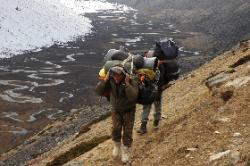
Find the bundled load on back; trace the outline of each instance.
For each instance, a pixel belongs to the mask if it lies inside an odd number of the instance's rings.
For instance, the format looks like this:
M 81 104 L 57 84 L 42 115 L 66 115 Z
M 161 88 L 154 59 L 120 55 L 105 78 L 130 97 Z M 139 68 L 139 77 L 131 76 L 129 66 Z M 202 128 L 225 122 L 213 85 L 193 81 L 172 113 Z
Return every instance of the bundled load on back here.
M 155 49 L 150 51 L 147 53 L 147 57 L 151 57 L 153 56 L 158 58 L 159 62 L 159 69 L 161 73 L 160 79 L 161 77 L 160 83 L 162 86 L 167 84 L 171 81 L 178 79 L 180 72 L 180 68 L 177 61 L 178 56 L 179 52 L 179 49 L 175 42 L 172 40 L 167 40 L 163 41 L 160 41 L 156 42 L 155 47 Z
M 104 80 L 108 72 L 114 67 L 118 66 L 123 68 L 125 72 L 129 74 L 131 78 L 137 80 L 139 85 L 139 92 L 138 96 L 137 103 L 144 105 L 148 105 L 152 104 L 155 100 L 157 96 L 158 90 L 163 90 L 165 85 L 166 85 L 171 81 L 178 79 L 180 71 L 179 66 L 177 62 L 178 52 L 178 47 L 175 42 L 171 40 L 156 42 L 155 49 L 153 50 L 149 50 L 144 56 L 140 55 L 134 55 L 124 49 L 110 49 L 107 53 L 104 58 L 104 64 L 102 68 L 99 73 L 99 79 Z
M 160 41 L 156 42 L 155 52 L 157 55 L 159 59 L 163 60 L 163 59 L 167 60 L 176 59 L 178 55 L 179 49 L 175 42 L 171 40 L 168 40 L 164 41 Z
M 123 67 L 124 71 L 129 74 L 130 74 L 131 79 L 134 79 L 138 81 L 139 87 L 139 93 L 137 102 L 140 104 L 151 104 L 155 99 L 155 98 L 157 91 L 157 73 L 159 76 L 159 72 L 157 72 L 158 59 L 155 57 L 149 57 L 151 58 L 144 57 L 140 55 L 134 55 L 129 52 L 122 50 L 110 49 L 107 53 L 104 58 L 104 65 L 102 69 L 100 70 L 99 75 L 99 79 L 101 80 L 105 79 L 107 73 L 114 67 L 118 66 Z
M 126 71 L 130 71 L 131 67 L 135 67 L 135 71 L 136 70 L 144 68 L 152 70 L 155 70 L 157 66 L 157 59 L 156 57 L 152 57 L 148 58 L 137 54 L 138 55 L 132 55 L 131 53 L 120 50 L 110 49 L 104 58 L 104 68 L 106 72 L 112 67 L 115 66 L 122 66 L 124 67 Z M 130 63 L 133 62 L 132 64 Z

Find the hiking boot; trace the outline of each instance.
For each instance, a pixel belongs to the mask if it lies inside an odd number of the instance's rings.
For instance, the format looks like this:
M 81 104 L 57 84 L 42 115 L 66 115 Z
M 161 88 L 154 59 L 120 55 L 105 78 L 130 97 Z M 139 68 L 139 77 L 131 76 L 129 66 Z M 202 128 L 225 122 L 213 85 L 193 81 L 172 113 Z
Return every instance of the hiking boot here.
M 114 147 L 113 148 L 112 155 L 115 159 L 116 158 L 120 155 L 121 151 L 121 143 L 119 142 L 114 142 Z
M 137 133 L 143 134 L 147 133 L 147 129 L 146 125 L 147 127 L 147 122 L 142 122 L 139 129 L 138 128 Z
M 130 161 L 130 148 L 126 146 L 122 146 L 122 153 L 121 160 L 123 164 L 129 163 Z
M 154 128 L 154 129 L 158 129 L 159 127 L 159 120 L 154 120 L 153 124 Z

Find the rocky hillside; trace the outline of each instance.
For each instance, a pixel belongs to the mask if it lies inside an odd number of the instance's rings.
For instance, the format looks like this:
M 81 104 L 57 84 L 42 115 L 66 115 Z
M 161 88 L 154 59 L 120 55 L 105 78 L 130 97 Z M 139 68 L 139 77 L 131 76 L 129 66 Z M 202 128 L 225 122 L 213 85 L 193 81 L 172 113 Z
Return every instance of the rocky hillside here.
M 241 42 L 231 50 L 224 53 L 198 69 L 176 81 L 174 85 L 169 88 L 164 92 L 163 101 L 163 112 L 160 130 L 154 131 L 152 128 L 152 119 L 150 119 L 149 128 L 149 132 L 144 135 L 138 135 L 134 132 L 134 142 L 132 152 L 132 165 L 241 165 L 250 165 L 250 122 L 249 124 L 250 115 L 250 40 Z M 111 156 L 112 146 L 112 142 L 110 138 L 111 120 L 109 116 L 102 121 L 82 127 L 80 131 L 63 140 L 59 140 L 50 151 L 34 155 L 32 160 L 27 161 L 25 165 L 47 166 L 64 165 L 68 166 L 93 165 L 122 165 L 119 161 L 113 160 Z M 57 136 L 60 130 L 53 133 L 52 128 L 57 128 L 66 124 L 70 124 L 70 120 L 74 119 L 74 115 L 66 121 L 59 121 L 54 124 L 49 126 L 26 144 L 18 149 L 27 149 L 32 150 L 34 141 L 39 140 L 39 137 L 48 134 Z M 18 151 L 17 149 L 9 152 L 1 156 L 2 165 L 20 164 L 20 158 L 14 158 Z M 139 118 L 141 109 L 138 105 L 135 128 L 139 127 Z M 29 155 L 27 150 L 27 154 L 23 157 Z
M 228 49 L 234 45 L 239 41 L 250 37 L 250 31 L 249 33 L 250 25 L 250 5 L 249 1 L 241 0 L 172 0 L 108 0 L 114 2 L 124 3 L 130 5 L 139 10 L 141 14 L 143 14 L 151 16 L 151 19 L 155 18 L 159 19 L 160 18 L 166 21 L 176 24 L 179 29 L 186 31 L 199 32 L 196 37 L 184 42 L 193 43 L 193 47 L 203 48 L 207 52 L 211 55 L 215 53 L 222 52 L 221 48 Z

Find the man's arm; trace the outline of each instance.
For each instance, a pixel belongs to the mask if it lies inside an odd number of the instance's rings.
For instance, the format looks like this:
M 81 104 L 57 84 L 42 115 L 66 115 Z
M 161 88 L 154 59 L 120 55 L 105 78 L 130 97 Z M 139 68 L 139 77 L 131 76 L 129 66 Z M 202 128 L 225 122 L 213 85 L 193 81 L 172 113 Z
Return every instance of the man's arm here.
M 96 93 L 100 96 L 102 96 L 102 95 L 106 93 L 104 92 L 107 92 L 109 90 L 108 85 L 108 83 L 103 81 L 99 81 L 96 86 L 95 89 Z
M 108 72 L 104 80 L 98 82 L 95 88 L 96 93 L 100 96 L 101 96 L 106 93 L 109 89 L 109 74 Z
M 136 81 L 132 80 L 130 81 L 129 75 L 127 74 L 126 73 L 125 83 L 126 87 L 125 88 L 126 95 L 129 101 L 136 101 L 138 96 L 138 83 Z

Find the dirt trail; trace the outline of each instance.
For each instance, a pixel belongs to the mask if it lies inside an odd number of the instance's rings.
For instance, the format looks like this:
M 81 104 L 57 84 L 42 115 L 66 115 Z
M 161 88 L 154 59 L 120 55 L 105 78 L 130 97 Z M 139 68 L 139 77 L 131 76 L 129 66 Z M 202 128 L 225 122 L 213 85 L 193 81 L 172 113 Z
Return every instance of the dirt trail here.
M 134 131 L 134 142 L 132 152 L 132 165 L 250 165 L 250 124 L 249 120 L 250 116 L 250 49 L 250 41 L 243 41 L 232 50 L 224 53 L 190 74 L 182 78 L 164 92 L 163 101 L 163 112 L 161 124 L 161 128 L 157 131 L 152 130 L 152 116 L 150 116 L 149 130 L 147 134 L 143 135 L 139 135 Z M 113 160 L 111 156 L 112 146 L 112 142 L 109 138 L 109 134 L 111 126 L 111 118 L 106 119 L 89 127 L 87 131 L 63 142 L 52 150 L 27 163 L 26 165 L 60 165 L 64 164 L 68 166 L 89 165 L 122 165 L 120 161 Z M 135 128 L 139 127 L 139 118 L 141 109 L 140 105 L 137 110 Z

